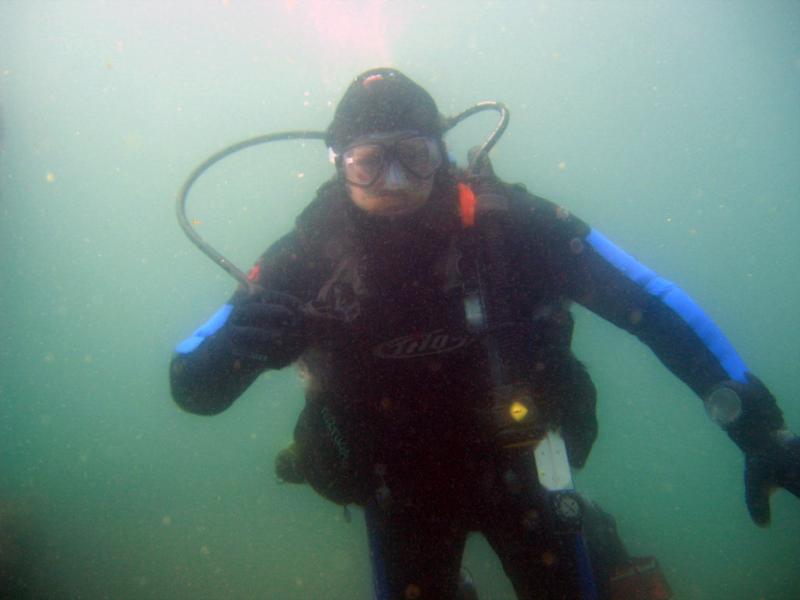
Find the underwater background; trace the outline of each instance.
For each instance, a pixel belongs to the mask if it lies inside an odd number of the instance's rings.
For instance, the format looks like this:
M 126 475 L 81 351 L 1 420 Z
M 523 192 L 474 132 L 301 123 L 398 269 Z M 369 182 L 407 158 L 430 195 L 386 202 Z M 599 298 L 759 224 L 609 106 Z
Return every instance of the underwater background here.
M 394 65 L 426 87 L 449 116 L 487 98 L 507 103 L 512 123 L 492 154 L 497 174 L 561 204 L 692 295 L 725 331 L 748 365 L 775 393 L 790 425 L 800 432 L 800 240 L 800 1 L 477 2 L 302 1 L 2 0 L 0 6 L 0 582 L 0 599 L 348 599 L 369 597 L 370 577 L 363 518 L 358 510 L 347 524 L 341 510 L 302 486 L 279 485 L 273 473 L 274 454 L 288 443 L 302 401 L 302 383 L 295 369 L 263 375 L 229 411 L 212 418 L 184 414 L 171 402 L 166 371 L 173 348 L 223 303 L 235 287 L 233 280 L 192 246 L 175 223 L 175 195 L 188 173 L 211 153 L 237 140 L 272 131 L 326 128 L 336 103 L 353 76 L 370 67 Z M 773 495 L 771 528 L 753 526 L 743 503 L 742 454 L 705 416 L 702 403 L 635 339 L 577 307 L 576 354 L 588 364 L 599 391 L 600 436 L 577 487 L 614 514 L 631 553 L 657 556 L 678 600 L 800 599 L 800 502 L 783 491 Z M 188 211 L 199 232 L 244 270 L 286 229 L 333 170 L 322 143 L 285 142 L 247 150 L 219 164 L 197 182 Z M 512 600 L 512 589 L 485 540 L 474 535 L 464 557 L 483 599 Z M 447 138 L 456 157 L 485 138 L 496 117 L 474 117 Z

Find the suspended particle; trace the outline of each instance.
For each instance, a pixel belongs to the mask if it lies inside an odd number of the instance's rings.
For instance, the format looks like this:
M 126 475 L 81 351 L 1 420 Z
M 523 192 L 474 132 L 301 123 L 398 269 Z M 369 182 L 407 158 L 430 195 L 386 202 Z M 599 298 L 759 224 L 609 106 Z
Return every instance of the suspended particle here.
M 583 243 L 579 238 L 576 237 L 571 239 L 569 244 L 570 250 L 573 254 L 581 254 L 584 248 Z
M 537 528 L 540 522 L 540 516 L 538 511 L 534 509 L 531 509 L 523 515 L 523 526 L 528 530 L 532 530 Z

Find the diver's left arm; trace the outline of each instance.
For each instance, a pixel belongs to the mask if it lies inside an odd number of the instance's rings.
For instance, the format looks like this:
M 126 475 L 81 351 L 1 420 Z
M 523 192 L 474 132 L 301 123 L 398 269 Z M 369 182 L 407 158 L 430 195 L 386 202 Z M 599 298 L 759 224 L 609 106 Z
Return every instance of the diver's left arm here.
M 549 202 L 535 198 L 537 205 L 536 232 L 546 239 L 552 252 L 554 266 L 553 275 L 566 295 L 618 326 L 633 334 L 651 348 L 664 365 L 689 386 L 705 403 L 707 411 L 744 453 L 746 461 L 745 480 L 747 506 L 754 521 L 762 526 L 769 522 L 769 492 L 776 486 L 783 487 L 800 497 L 800 439 L 790 432 L 774 397 L 763 383 L 751 373 L 723 333 L 696 303 L 683 291 L 631 257 L 598 232 Z

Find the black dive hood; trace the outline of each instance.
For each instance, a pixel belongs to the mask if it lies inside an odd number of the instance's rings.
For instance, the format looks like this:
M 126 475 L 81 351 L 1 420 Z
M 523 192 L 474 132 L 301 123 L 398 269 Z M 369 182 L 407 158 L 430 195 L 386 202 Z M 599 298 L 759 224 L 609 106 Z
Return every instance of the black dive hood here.
M 308 131 L 300 130 L 265 134 L 241 141 L 224 148 L 207 158 L 192 171 L 183 184 L 178 194 L 176 208 L 178 222 L 189 239 L 208 257 L 246 288 L 252 288 L 253 284 L 248 280 L 246 274 L 199 236 L 186 215 L 187 198 L 194 183 L 214 164 L 240 151 L 253 146 L 274 142 L 289 140 L 305 140 L 316 139 L 324 141 L 325 131 Z M 467 169 L 468 175 L 479 173 L 490 151 L 504 132 L 508 124 L 509 113 L 504 104 L 493 101 L 483 101 L 453 117 L 445 119 L 442 132 L 445 133 L 467 118 L 481 111 L 490 110 L 497 111 L 500 115 L 497 125 L 475 152 L 471 152 Z

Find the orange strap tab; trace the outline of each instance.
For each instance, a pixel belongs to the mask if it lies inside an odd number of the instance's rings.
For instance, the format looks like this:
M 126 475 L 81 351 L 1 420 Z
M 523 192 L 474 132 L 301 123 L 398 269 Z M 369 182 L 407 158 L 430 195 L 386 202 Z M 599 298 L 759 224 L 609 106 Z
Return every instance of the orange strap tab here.
M 464 183 L 457 183 L 459 198 L 460 213 L 462 224 L 465 228 L 472 227 L 475 225 L 476 206 L 477 201 L 475 195 L 470 186 Z

